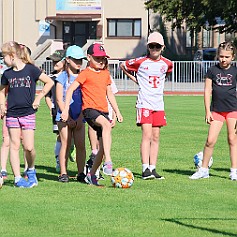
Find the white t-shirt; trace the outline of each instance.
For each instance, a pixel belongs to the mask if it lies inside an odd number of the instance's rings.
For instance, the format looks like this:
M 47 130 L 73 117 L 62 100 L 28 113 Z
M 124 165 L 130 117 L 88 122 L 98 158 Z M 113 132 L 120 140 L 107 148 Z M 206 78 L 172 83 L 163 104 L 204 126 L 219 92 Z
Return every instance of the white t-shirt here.
M 153 60 L 147 56 L 128 60 L 124 63 L 126 69 L 130 71 L 135 71 L 136 73 L 139 89 L 136 106 L 138 108 L 144 108 L 156 111 L 164 111 L 164 102 L 163 100 L 164 84 L 167 73 L 169 73 L 172 71 L 173 65 L 171 61 L 161 56 L 159 60 Z

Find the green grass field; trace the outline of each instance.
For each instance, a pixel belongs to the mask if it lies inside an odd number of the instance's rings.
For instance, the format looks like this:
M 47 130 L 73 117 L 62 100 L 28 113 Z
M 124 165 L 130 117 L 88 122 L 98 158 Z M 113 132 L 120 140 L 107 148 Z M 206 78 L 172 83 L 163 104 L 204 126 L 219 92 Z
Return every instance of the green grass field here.
M 37 156 L 36 165 L 39 181 L 39 186 L 31 189 L 18 189 L 13 187 L 13 176 L 9 165 L 9 177 L 0 191 L 1 202 L 0 209 L 1 218 L 0 235 L 4 237 L 11 236 L 64 236 L 120 237 L 124 236 L 133 237 L 148 237 L 152 236 L 165 237 L 206 237 L 237 236 L 237 209 L 236 198 L 237 182 L 229 181 L 229 172 L 230 164 L 225 125 L 220 135 L 213 156 L 214 161 L 210 179 L 198 180 L 189 180 L 188 176 L 194 172 L 193 158 L 194 154 L 202 150 L 207 134 L 208 127 L 204 122 L 204 113 L 203 98 L 199 96 L 166 96 L 165 101 L 168 126 L 162 129 L 161 136 L 159 158 L 157 170 L 161 174 L 165 176 L 166 180 L 141 180 L 141 165 L 139 151 L 141 136 L 141 130 L 135 124 L 135 96 L 116 97 L 124 118 L 124 122 L 113 129 L 113 137 L 112 154 L 114 167 L 127 167 L 133 171 L 135 178 L 134 185 L 129 189 L 116 189 L 111 186 L 109 177 L 100 182 L 106 187 L 100 188 L 79 183 L 72 179 L 68 184 L 58 183 L 55 168 L 54 150 L 55 136 L 52 132 L 52 127 L 49 112 L 43 102 L 37 114 L 36 147 Z M 69 162 L 69 175 L 76 176 L 76 163 Z M 87 157 L 90 153 L 89 146 L 87 141 Z

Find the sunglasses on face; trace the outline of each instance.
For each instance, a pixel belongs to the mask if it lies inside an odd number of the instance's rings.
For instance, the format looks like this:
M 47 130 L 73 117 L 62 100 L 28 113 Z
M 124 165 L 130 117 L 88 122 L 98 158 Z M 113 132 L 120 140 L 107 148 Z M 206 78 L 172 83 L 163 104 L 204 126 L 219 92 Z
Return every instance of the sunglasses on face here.
M 150 44 L 147 46 L 151 49 L 155 49 L 153 48 L 160 49 L 162 48 L 162 45 L 158 44 Z

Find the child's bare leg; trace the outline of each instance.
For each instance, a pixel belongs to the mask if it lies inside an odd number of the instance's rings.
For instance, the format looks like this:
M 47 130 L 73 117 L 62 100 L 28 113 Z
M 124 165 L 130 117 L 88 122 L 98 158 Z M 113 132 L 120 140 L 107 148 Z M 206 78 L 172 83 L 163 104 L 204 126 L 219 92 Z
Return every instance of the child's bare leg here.
M 100 147 L 98 152 L 96 156 L 92 167 L 90 171 L 91 175 L 95 175 L 95 174 L 97 170 L 100 166 L 101 165 L 104 154 L 103 145 L 103 141 L 101 137 L 99 139 L 99 147 Z
M 88 135 L 91 148 L 92 154 L 96 155 L 98 151 L 99 147 L 99 145 L 96 132 L 91 126 L 88 126 Z
M 61 141 L 61 147 L 59 155 L 60 167 L 60 174 L 67 174 L 67 162 L 70 148 L 71 144 L 71 139 L 69 139 L 69 131 L 68 127 L 66 123 L 59 122 L 58 124 Z
M 16 177 L 20 177 L 21 176 L 20 171 L 20 162 L 19 153 L 21 138 L 20 140 L 21 129 L 19 128 L 9 128 L 10 146 L 10 161 L 14 176 Z
M 229 148 L 231 164 L 231 168 L 233 169 L 237 169 L 237 136 L 235 127 L 236 119 L 232 118 L 228 118 L 226 122 L 227 123 L 228 139 Z
M 109 121 L 103 116 L 99 116 L 96 120 L 96 121 L 102 128 L 102 133 L 103 147 L 105 159 L 103 160 L 106 162 L 111 162 L 111 153 L 110 155 L 111 147 L 111 125 Z M 99 143 L 99 147 L 101 148 L 101 143 Z
M 214 120 L 215 121 L 212 121 L 210 126 L 209 129 L 208 136 L 204 147 L 203 156 L 202 167 L 204 168 L 208 168 L 208 165 L 211 157 L 213 153 L 214 147 L 216 143 L 217 139 L 223 125 L 223 122 Z
M 73 130 L 74 142 L 76 149 L 76 159 L 78 171 L 78 174 L 83 173 L 84 171 L 85 162 L 86 158 L 85 138 L 85 125 L 82 121 L 79 126 L 79 128 L 77 124 L 77 128 Z
M 28 166 L 28 168 L 34 168 L 35 163 L 36 151 L 35 153 L 34 142 L 34 130 L 22 130 L 22 142 L 24 149 L 25 156 Z
M 9 142 L 9 136 L 5 136 L 4 135 L 2 144 L 1 149 L 1 170 L 7 171 L 7 163 L 9 152 L 9 148 L 10 148 L 9 144 L 10 140 Z
M 146 164 L 148 167 L 146 168 L 149 168 L 150 158 L 151 141 L 152 137 L 152 125 L 150 124 L 142 124 L 141 128 L 142 130 L 142 138 L 140 148 L 140 152 L 142 164 Z
M 155 167 L 157 162 L 159 147 L 159 139 L 160 131 L 160 127 L 152 127 L 152 137 L 150 147 L 150 166 L 154 166 Z

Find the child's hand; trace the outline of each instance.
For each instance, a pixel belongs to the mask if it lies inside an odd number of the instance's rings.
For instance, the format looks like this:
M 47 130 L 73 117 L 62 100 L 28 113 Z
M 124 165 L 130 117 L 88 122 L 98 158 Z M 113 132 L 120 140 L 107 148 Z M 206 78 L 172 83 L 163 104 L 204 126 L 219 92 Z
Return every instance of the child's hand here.
M 123 122 L 123 118 L 120 112 L 116 114 L 117 118 L 117 120 L 119 123 Z
M 40 105 L 40 101 L 39 97 L 36 97 L 32 105 L 32 106 L 36 111 L 38 109 Z
M 65 122 L 67 121 L 69 116 L 68 111 L 64 109 L 61 114 L 61 120 Z
M 112 128 L 115 127 L 116 123 L 116 118 L 117 117 L 113 118 L 111 122 L 111 126 Z
M 2 120 L 3 118 L 6 114 L 7 110 L 6 111 L 6 106 L 4 105 L 0 105 L 0 115 Z
M 211 112 L 207 112 L 209 113 L 206 113 L 205 120 L 207 124 L 209 124 L 214 120 Z

